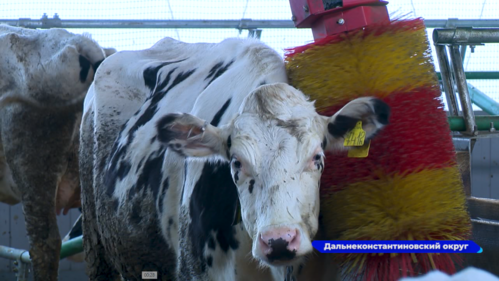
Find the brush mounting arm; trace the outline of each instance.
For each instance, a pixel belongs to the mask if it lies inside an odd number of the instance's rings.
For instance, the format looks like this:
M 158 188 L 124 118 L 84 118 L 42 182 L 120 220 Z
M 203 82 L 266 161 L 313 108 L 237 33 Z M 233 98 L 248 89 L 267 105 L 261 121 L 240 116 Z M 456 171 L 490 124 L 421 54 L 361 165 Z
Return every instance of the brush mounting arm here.
M 380 0 L 290 0 L 290 4 L 293 16 L 292 19 L 297 28 L 311 28 L 315 40 L 321 39 L 328 36 L 361 28 L 369 25 L 390 21 L 386 6 L 388 2 Z

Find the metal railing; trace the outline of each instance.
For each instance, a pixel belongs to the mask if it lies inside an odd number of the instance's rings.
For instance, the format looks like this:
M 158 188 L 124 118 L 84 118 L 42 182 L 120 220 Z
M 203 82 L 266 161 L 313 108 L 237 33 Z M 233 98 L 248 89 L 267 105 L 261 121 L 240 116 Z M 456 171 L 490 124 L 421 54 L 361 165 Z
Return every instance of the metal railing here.
M 452 131 L 460 131 L 463 135 L 476 136 L 481 130 L 495 131 L 499 113 L 499 104 L 468 83 L 463 64 L 463 58 L 467 46 L 473 49 L 476 45 L 482 45 L 485 43 L 499 43 L 499 28 L 488 28 L 456 27 L 454 28 L 434 29 L 433 34 L 433 41 L 435 45 L 437 57 L 441 72 L 441 78 L 449 110 L 449 122 Z M 478 127 L 479 120 L 475 117 L 472 106 L 473 102 L 483 109 L 487 113 L 496 115 L 488 117 L 489 123 L 486 127 L 482 122 Z M 461 118 L 459 115 L 459 110 L 455 90 L 457 90 L 463 114 Z M 460 119 L 458 126 L 457 119 Z M 464 128 L 460 125 L 464 124 Z
M 92 29 L 96 28 L 125 29 L 133 28 L 146 29 L 205 28 L 222 28 L 242 30 L 248 30 L 252 33 L 258 32 L 256 36 L 258 38 L 262 31 L 257 29 L 267 28 L 280 29 L 294 29 L 295 27 L 293 20 L 256 20 L 245 18 L 238 20 L 152 20 L 94 20 L 72 19 L 61 19 L 56 12 L 51 19 L 44 13 L 40 19 L 23 18 L 15 19 L 0 19 L 0 24 L 4 24 L 21 27 L 46 29 L 51 28 L 79 28 Z M 499 28 L 499 20 L 493 19 L 466 19 L 451 18 L 447 19 L 432 19 L 424 20 L 426 28 L 449 28 L 446 30 L 456 30 L 456 28 Z M 499 72 L 477 72 L 465 72 L 466 79 L 499 79 Z M 438 36 L 456 37 L 446 31 Z M 480 40 L 484 35 L 475 36 L 475 40 Z M 437 72 L 439 79 L 441 78 L 441 73 Z
M 270 28 L 281 28 L 294 29 L 295 27 L 293 20 L 255 20 L 251 19 L 229 20 L 133 20 L 94 20 L 72 19 L 61 19 L 57 13 L 51 19 L 45 14 L 39 19 L 24 18 L 14 19 L 0 19 L 0 24 L 6 24 L 16 26 L 31 28 L 133 28 L 222 28 L 245 29 Z M 495 27 L 499 28 L 499 20 L 493 19 L 465 19 L 452 18 L 448 19 L 441 19 L 425 20 L 424 22 L 427 28 L 444 28 L 467 27 Z
M 258 32 L 257 36 L 258 38 L 262 31 L 257 29 L 267 28 L 280 29 L 296 29 L 293 20 L 256 20 L 245 18 L 238 20 L 154 20 L 94 20 L 72 19 L 61 19 L 56 12 L 51 19 L 44 13 L 40 19 L 23 18 L 15 19 L 0 19 L 0 24 L 4 24 L 21 27 L 46 29 L 53 28 L 79 28 L 92 29 L 96 28 L 125 29 L 135 28 L 142 29 L 153 29 L 198 28 L 222 28 L 242 30 L 248 30 L 252 33 Z M 493 19 L 466 19 L 451 18 L 447 19 L 432 19 L 424 20 L 426 28 L 450 28 L 446 30 L 455 30 L 455 28 L 499 28 L 499 20 Z M 466 79 L 499 79 L 499 72 L 492 71 L 488 72 L 465 72 Z M 447 31 L 440 35 L 441 36 L 453 37 Z M 441 78 L 441 73 L 437 72 L 439 79 Z M 483 36 L 476 36 L 477 40 Z
M 0 257 L 9 259 L 14 260 L 14 264 L 17 268 L 14 269 L 17 275 L 17 281 L 28 281 L 29 270 L 31 263 L 30 255 L 28 250 L 17 249 L 0 245 Z M 61 260 L 70 256 L 83 252 L 83 245 L 82 236 L 80 236 L 64 242 L 61 247 L 60 258 Z

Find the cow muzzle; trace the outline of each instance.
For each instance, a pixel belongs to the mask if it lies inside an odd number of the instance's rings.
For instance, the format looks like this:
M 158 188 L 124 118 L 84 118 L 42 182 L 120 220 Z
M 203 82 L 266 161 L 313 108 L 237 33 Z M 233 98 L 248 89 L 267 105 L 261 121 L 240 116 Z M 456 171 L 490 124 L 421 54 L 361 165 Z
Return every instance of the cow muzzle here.
M 256 248 L 254 254 L 263 261 L 271 265 L 288 265 L 292 264 L 301 256 L 311 251 L 311 244 L 309 249 L 303 249 L 308 247 L 303 247 L 303 237 L 302 232 L 298 227 L 288 226 L 282 226 L 280 227 L 269 227 L 258 233 L 257 237 Z

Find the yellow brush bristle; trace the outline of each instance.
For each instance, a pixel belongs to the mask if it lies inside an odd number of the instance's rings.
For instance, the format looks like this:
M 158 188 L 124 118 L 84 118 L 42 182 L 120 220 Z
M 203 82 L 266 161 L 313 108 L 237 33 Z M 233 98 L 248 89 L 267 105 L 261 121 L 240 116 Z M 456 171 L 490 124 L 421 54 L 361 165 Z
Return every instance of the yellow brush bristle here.
M 343 190 L 330 195 L 321 202 L 322 211 L 329 236 L 340 240 L 361 240 L 367 238 L 371 240 L 403 240 L 407 239 L 422 240 L 459 240 L 458 236 L 469 231 L 469 219 L 465 205 L 466 201 L 462 193 L 458 167 L 450 167 L 439 169 L 431 169 L 407 175 L 396 174 L 389 176 L 380 173 L 378 180 L 366 181 L 351 184 Z
M 302 53 L 286 58 L 288 74 L 291 84 L 316 100 L 316 105 L 319 110 L 344 101 L 369 94 L 375 94 L 382 97 L 402 88 L 407 91 L 423 86 L 437 85 L 437 80 L 432 63 L 425 29 L 415 30 L 394 30 L 384 33 L 364 36 L 362 32 L 350 36 L 342 41 L 322 46 L 315 46 Z

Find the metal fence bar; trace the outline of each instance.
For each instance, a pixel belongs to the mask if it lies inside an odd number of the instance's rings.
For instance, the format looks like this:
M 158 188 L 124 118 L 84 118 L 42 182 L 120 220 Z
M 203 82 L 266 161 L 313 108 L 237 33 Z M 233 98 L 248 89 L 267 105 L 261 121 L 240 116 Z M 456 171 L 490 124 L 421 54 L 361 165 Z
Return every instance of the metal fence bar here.
M 30 265 L 29 264 L 24 262 L 20 262 L 19 265 L 17 276 L 17 281 L 28 281 Z
M 465 72 L 466 79 L 469 80 L 494 80 L 499 79 L 499 71 L 472 71 L 470 72 Z M 441 72 L 437 72 L 438 79 L 442 79 L 441 74 Z M 437 45 L 436 48 L 437 48 L 442 45 Z
M 499 28 L 485 28 L 457 27 L 459 28 L 441 29 L 435 29 L 433 32 L 433 38 L 434 44 L 474 44 L 495 43 L 499 43 Z
M 451 70 L 450 66 L 446 47 L 442 45 L 435 45 L 437 57 L 440 66 L 441 72 L 438 79 L 442 80 L 444 91 L 448 105 L 450 116 L 459 116 L 459 110 L 456 97 L 456 94 L 454 90 Z
M 13 263 L 18 267 L 13 269 L 17 274 L 17 281 L 28 281 L 29 270 L 31 262 L 30 256 L 28 250 L 17 249 L 0 245 L 0 258 L 5 258 L 16 261 Z M 61 260 L 70 256 L 83 252 L 83 247 L 82 236 L 80 236 L 64 242 L 61 247 L 60 258 Z
M 425 26 L 428 28 L 443 28 L 464 27 L 473 27 L 477 28 L 486 27 L 499 27 L 499 20 L 495 19 L 464 19 L 451 18 L 447 19 L 442 19 L 424 20 Z
M 467 83 L 468 89 L 470 96 L 471 101 L 487 113 L 491 115 L 499 115 L 499 103 L 498 103 L 487 95 L 469 83 Z
M 82 236 L 79 236 L 67 241 L 63 243 L 61 248 L 60 257 L 61 260 L 70 256 L 83 252 L 83 243 Z
M 83 247 L 82 236 L 79 236 L 65 242 L 61 245 L 60 260 L 68 257 L 83 252 Z M 25 263 L 31 263 L 30 255 L 28 250 L 17 249 L 4 246 L 0 246 L 0 257 L 1 257 L 13 260 L 19 260 Z
M 17 281 L 28 281 L 29 270 L 29 266 L 31 262 L 29 254 L 27 250 L 16 249 L 0 245 L 0 258 L 3 257 L 9 259 L 14 260 L 14 264 L 16 267 L 12 270 L 17 273 Z
M 296 28 L 292 20 L 255 20 L 251 19 L 229 20 L 205 20 L 201 19 L 197 20 L 93 20 L 71 19 L 62 19 L 56 14 L 53 18 L 49 18 L 45 15 L 40 19 L 23 18 L 15 19 L 0 19 L 0 24 L 4 24 L 32 28 L 222 28 L 245 29 L 268 28 Z M 427 28 L 473 27 L 478 28 L 485 27 L 489 28 L 494 27 L 499 27 L 499 20 L 491 19 L 470 19 L 466 20 L 452 19 L 444 19 L 440 20 L 424 20 L 425 24 Z
M 458 45 L 450 45 L 450 55 L 455 75 L 456 84 L 463 113 L 466 123 L 466 130 L 462 133 L 470 135 L 475 135 L 478 133 L 474 117 L 474 113 L 472 107 L 472 103 L 469 94 L 461 58 L 460 50 Z
M 29 254 L 30 253 L 26 250 L 17 249 L 4 246 L 0 246 L 0 257 L 2 257 L 13 260 L 21 260 L 22 262 L 29 263 L 31 262 Z
M 58 18 L 45 20 L 41 19 L 19 18 L 21 19 L 0 19 L 0 23 L 15 26 L 20 26 L 30 28 L 146 28 L 150 29 L 159 28 L 222 28 L 245 29 L 270 28 L 295 28 L 294 23 L 290 20 L 254 20 L 250 19 L 232 20 L 77 20 L 62 20 Z
M 482 131 L 489 131 L 492 127 L 499 132 L 499 116 L 475 116 L 475 121 L 477 130 Z M 466 127 L 465 120 L 462 116 L 452 116 L 447 118 L 448 120 L 451 131 L 458 132 L 466 131 Z

